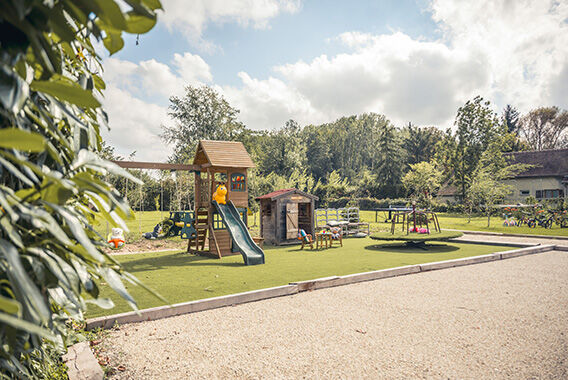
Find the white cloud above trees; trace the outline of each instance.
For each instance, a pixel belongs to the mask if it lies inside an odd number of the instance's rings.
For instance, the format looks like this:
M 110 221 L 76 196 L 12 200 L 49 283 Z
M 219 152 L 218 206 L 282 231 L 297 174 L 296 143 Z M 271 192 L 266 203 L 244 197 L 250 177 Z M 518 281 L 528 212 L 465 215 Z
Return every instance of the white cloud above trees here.
M 210 67 L 202 57 L 192 53 L 177 54 L 167 63 L 150 60 L 136 63 L 110 58 L 105 61 L 105 77 L 109 85 L 105 101 L 111 108 L 111 126 L 119 130 L 133 124 L 127 120 L 130 112 L 146 116 L 137 120 L 139 127 L 153 135 L 159 134 L 159 124 L 167 122 L 167 96 L 181 94 L 185 85 L 207 84 L 213 86 L 225 96 L 232 106 L 240 109 L 240 118 L 248 127 L 256 129 L 273 129 L 281 126 L 289 119 L 294 119 L 302 125 L 327 122 L 341 116 L 373 111 L 384 114 L 399 126 L 410 121 L 419 125 L 451 126 L 458 107 L 478 94 L 492 102 L 498 110 L 510 103 L 522 112 L 541 106 L 555 105 L 568 109 L 567 83 L 568 73 L 568 3 L 542 0 L 496 1 L 484 0 L 457 4 L 450 0 L 433 0 L 429 6 L 432 17 L 442 32 L 439 40 L 413 38 L 401 31 L 378 35 L 353 31 L 330 37 L 330 43 L 342 44 L 344 52 L 331 56 L 321 55 L 309 61 L 298 60 L 273 67 L 271 76 L 259 78 L 245 71 L 237 73 L 241 83 L 230 86 L 215 82 Z M 268 1 L 260 3 L 251 1 L 247 11 L 231 6 L 221 10 L 221 1 L 198 2 L 198 10 L 190 21 L 180 19 L 182 2 L 164 2 L 176 14 L 165 20 L 170 25 L 183 22 L 186 28 L 200 37 L 209 22 L 233 22 L 257 28 L 266 28 L 269 20 L 282 12 L 296 13 L 300 6 L 298 2 Z M 113 103 L 121 104 L 128 97 L 132 98 L 130 110 L 120 112 Z

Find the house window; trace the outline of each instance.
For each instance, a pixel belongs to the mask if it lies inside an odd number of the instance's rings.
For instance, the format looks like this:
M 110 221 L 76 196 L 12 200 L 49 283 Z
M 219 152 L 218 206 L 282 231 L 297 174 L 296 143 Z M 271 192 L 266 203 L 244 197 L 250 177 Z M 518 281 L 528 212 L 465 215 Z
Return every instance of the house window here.
M 246 178 L 244 174 L 240 173 L 232 173 L 231 176 L 231 191 L 246 191 Z
M 530 190 L 520 190 L 520 195 L 523 196 L 529 196 L 530 194 Z
M 564 196 L 564 191 L 561 189 L 548 189 L 544 190 L 537 190 L 536 193 L 536 198 L 539 199 L 546 199 L 563 198 Z

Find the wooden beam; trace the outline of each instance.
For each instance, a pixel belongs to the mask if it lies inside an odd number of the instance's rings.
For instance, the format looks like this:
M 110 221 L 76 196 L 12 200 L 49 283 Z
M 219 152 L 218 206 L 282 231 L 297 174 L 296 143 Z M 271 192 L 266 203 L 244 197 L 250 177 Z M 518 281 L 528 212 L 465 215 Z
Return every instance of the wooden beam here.
M 111 161 L 123 168 L 149 169 L 168 170 L 194 171 L 201 171 L 201 165 L 185 164 L 178 164 L 160 163 L 148 162 L 126 161 Z

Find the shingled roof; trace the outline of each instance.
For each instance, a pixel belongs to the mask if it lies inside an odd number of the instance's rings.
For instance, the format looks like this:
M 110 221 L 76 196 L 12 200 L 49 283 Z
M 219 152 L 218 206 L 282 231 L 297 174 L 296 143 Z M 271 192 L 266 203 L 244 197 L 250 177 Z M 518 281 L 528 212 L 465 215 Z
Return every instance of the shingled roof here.
M 518 174 L 515 178 L 542 177 L 561 177 L 568 176 L 568 149 L 559 149 L 555 150 L 530 151 L 509 153 L 505 154 L 505 156 L 510 159 L 510 163 L 520 163 L 533 165 L 535 166 L 524 172 Z
M 215 167 L 242 168 L 253 168 L 255 165 L 246 150 L 242 142 L 228 141 L 221 141 L 201 140 L 198 145 L 193 164 Z
M 298 189 L 294 188 L 290 188 L 286 189 L 283 189 L 272 192 L 255 198 L 257 200 L 268 199 L 273 200 L 289 194 L 292 193 L 299 194 L 314 200 L 320 200 L 317 196 L 309 194 Z

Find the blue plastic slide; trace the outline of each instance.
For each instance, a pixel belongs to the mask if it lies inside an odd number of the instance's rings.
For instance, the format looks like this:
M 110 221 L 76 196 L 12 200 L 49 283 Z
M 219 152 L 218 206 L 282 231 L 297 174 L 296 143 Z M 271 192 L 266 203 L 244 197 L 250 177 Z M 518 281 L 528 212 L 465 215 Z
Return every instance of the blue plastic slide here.
M 262 250 L 253 240 L 245 224 L 242 220 L 239 213 L 232 202 L 230 201 L 226 204 L 219 204 L 215 201 L 213 203 L 221 216 L 232 238 L 234 244 L 238 249 L 242 255 L 246 265 L 251 265 L 264 264 L 265 262 L 264 254 Z

